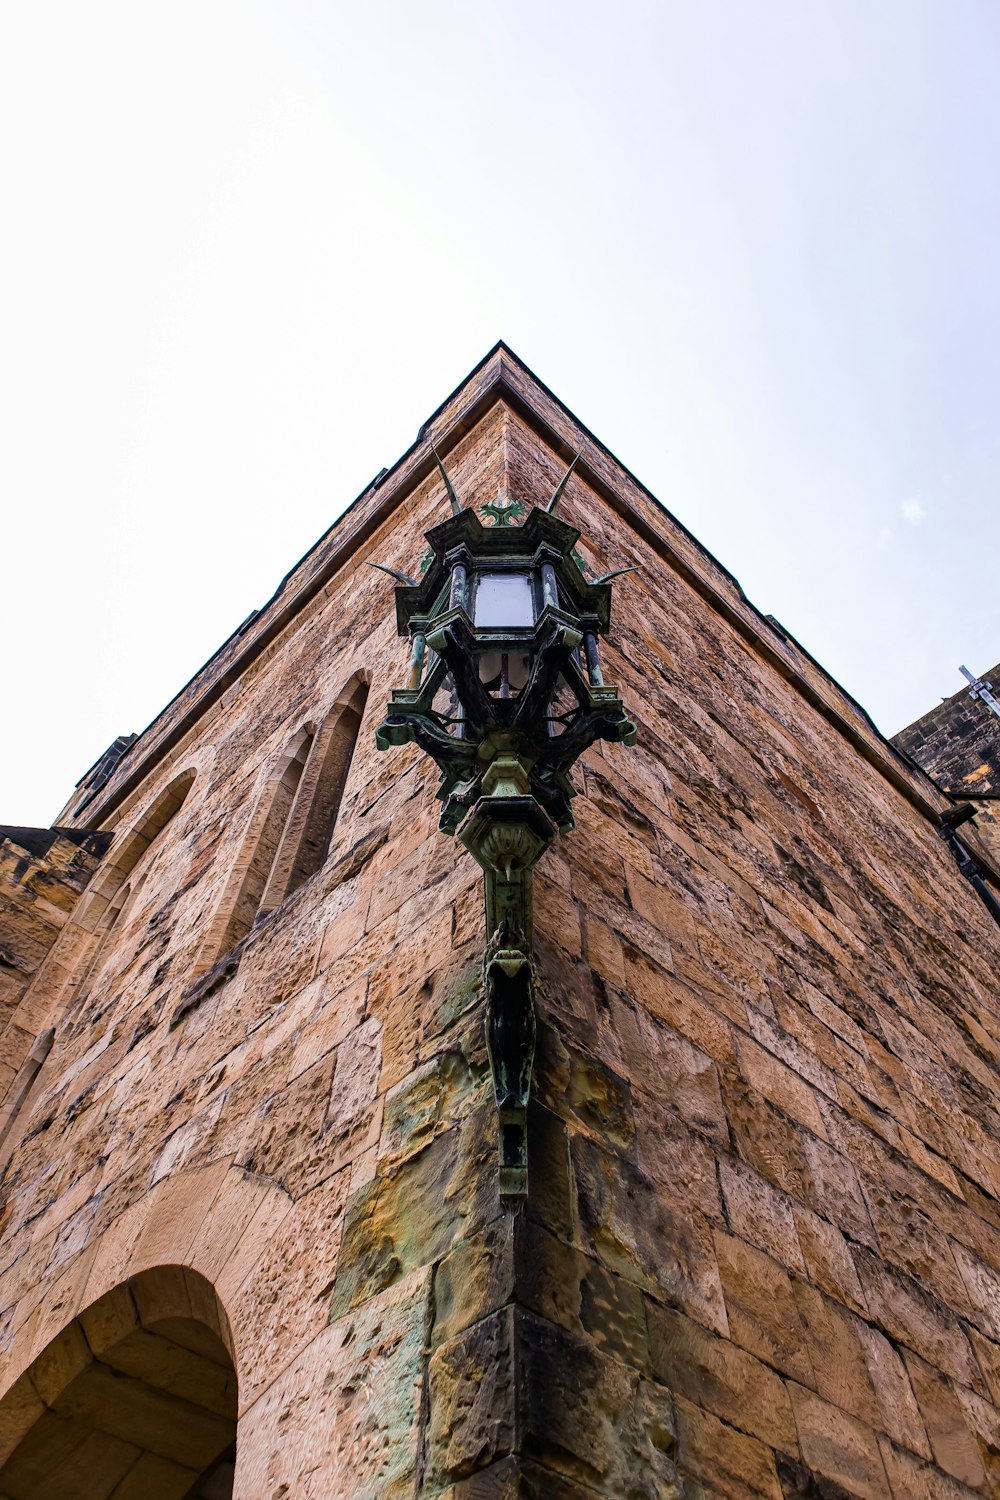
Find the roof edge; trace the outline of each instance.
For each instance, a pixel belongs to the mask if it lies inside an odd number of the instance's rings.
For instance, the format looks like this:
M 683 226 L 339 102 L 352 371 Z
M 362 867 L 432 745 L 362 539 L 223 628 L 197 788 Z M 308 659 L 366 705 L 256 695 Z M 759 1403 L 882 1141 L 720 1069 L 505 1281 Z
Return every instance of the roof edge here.
M 528 367 L 504 341 L 500 339 L 419 427 L 417 438 L 391 467 L 380 472 L 286 575 L 265 605 L 232 634 L 141 732 L 109 782 L 88 809 L 92 827 L 104 823 L 139 786 L 156 763 L 177 746 L 201 717 L 231 688 L 260 652 L 270 645 L 419 484 L 437 469 L 433 449 L 445 457 L 501 399 L 520 415 L 553 452 L 568 460 L 575 454 L 574 443 L 553 424 L 558 413 L 592 452 L 581 454 L 576 472 L 774 668 L 921 812 L 936 824 L 940 818 L 938 787 L 878 730 L 865 711 L 797 641 L 794 647 L 842 700 L 846 712 L 819 692 L 791 658 L 784 636 L 748 598 L 737 580 Z M 163 735 L 154 734 L 163 717 L 204 678 L 207 684 Z M 652 512 L 647 517 L 600 472 L 602 458 Z M 654 522 L 661 518 L 678 533 L 681 547 Z M 325 558 L 317 559 L 325 545 L 331 549 Z

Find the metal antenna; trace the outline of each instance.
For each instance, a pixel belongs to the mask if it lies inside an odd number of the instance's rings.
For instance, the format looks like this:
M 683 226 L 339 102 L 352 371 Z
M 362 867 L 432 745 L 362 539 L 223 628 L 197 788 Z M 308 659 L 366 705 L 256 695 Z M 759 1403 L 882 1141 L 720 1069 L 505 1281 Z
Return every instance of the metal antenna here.
M 578 453 L 571 462 L 567 470 L 554 492 L 545 510 L 550 513 L 554 512 L 560 500 L 566 485 L 581 455 Z
M 452 483 L 435 448 L 431 449 L 447 491 L 453 515 L 461 514 L 464 509 L 457 496 Z
M 411 587 L 419 587 L 418 581 L 400 571 L 388 566 L 369 561 L 367 565 L 379 570 L 387 574 L 395 579 L 402 584 Z
M 970 685 L 971 690 L 969 696 L 973 699 L 980 699 L 994 715 L 1000 718 L 1000 705 L 991 690 L 991 683 L 982 679 L 978 679 L 963 665 L 959 669 Z

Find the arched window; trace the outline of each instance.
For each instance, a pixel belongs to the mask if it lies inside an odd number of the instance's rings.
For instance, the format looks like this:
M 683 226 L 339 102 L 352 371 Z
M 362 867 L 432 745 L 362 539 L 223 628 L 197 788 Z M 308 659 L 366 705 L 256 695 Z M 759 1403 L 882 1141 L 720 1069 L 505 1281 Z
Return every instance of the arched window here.
M 368 694 L 368 684 L 354 678 L 318 730 L 310 724 L 298 732 L 267 782 L 244 837 L 242 853 L 233 868 L 195 965 L 195 975 L 216 984 L 216 970 L 232 963 L 226 956 L 251 930 L 257 918 L 275 908 L 322 866 L 327 856 L 348 778 Z M 189 990 L 189 998 L 205 990 L 203 981 Z
M 126 910 L 132 909 L 160 836 L 182 806 L 194 782 L 196 771 L 189 769 L 173 780 L 159 795 L 132 829 L 121 834 L 116 830 L 109 852 L 84 895 L 67 931 L 67 937 L 75 933 L 73 958 L 58 989 L 58 997 L 65 997 L 70 987 L 79 996 L 92 978 L 105 954 L 112 931 L 119 923 Z
M 291 810 L 262 901 L 263 910 L 271 910 L 301 885 L 322 866 L 328 855 L 358 739 L 369 690 L 367 683 L 355 679 L 331 711 L 316 738 L 295 805 Z
M 116 832 L 109 854 L 87 892 L 76 916 L 75 921 L 89 932 L 102 934 L 112 926 L 120 914 L 131 891 L 137 890 L 139 881 L 132 873 L 170 821 L 174 818 L 191 790 L 195 777 L 195 770 L 188 770 L 173 780 L 131 830 L 122 836 Z
M 140 873 L 131 880 L 123 884 L 111 899 L 104 914 L 103 927 L 105 931 L 109 932 L 118 925 L 126 908 L 130 903 L 130 899 L 133 895 L 137 896 L 144 881 L 144 874 Z
M 244 855 L 237 867 L 238 885 L 226 892 L 229 915 L 217 942 L 217 953 L 224 953 L 248 933 L 258 915 L 274 862 L 285 837 L 285 832 L 316 736 L 312 724 L 307 724 L 294 738 L 264 790 L 244 841 Z

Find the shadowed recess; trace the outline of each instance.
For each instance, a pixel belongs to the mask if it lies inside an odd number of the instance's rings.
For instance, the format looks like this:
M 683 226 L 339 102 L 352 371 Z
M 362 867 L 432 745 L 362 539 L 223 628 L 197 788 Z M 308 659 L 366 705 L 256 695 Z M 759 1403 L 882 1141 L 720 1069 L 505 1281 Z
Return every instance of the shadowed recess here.
M 209 1283 L 194 1272 L 172 1265 L 148 1271 L 126 1281 L 87 1308 L 48 1344 L 0 1402 L 0 1497 L 4 1500 L 231 1500 L 236 1444 L 237 1382 L 225 1316 Z

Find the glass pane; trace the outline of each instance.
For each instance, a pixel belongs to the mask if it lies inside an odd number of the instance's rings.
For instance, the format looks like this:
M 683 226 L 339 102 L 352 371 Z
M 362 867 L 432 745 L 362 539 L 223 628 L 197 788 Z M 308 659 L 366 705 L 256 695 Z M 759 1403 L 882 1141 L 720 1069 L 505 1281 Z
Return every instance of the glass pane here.
M 560 673 L 553 696 L 550 702 L 548 713 L 548 727 L 550 736 L 556 736 L 565 732 L 578 712 L 580 706 L 575 694 L 564 676 Z
M 528 655 L 511 652 L 509 656 L 509 681 L 512 691 L 520 691 L 526 684 L 528 677 L 531 663 Z
M 452 675 L 449 673 L 443 680 L 434 697 L 432 705 L 433 711 L 444 719 L 457 721 L 460 717 L 460 706 Z
M 535 621 L 530 577 L 522 573 L 479 574 L 476 589 L 474 624 L 479 627 L 501 627 L 520 628 L 531 627 Z
M 502 654 L 498 651 L 484 653 L 479 659 L 479 676 L 484 685 L 491 689 L 499 685 L 502 662 Z

